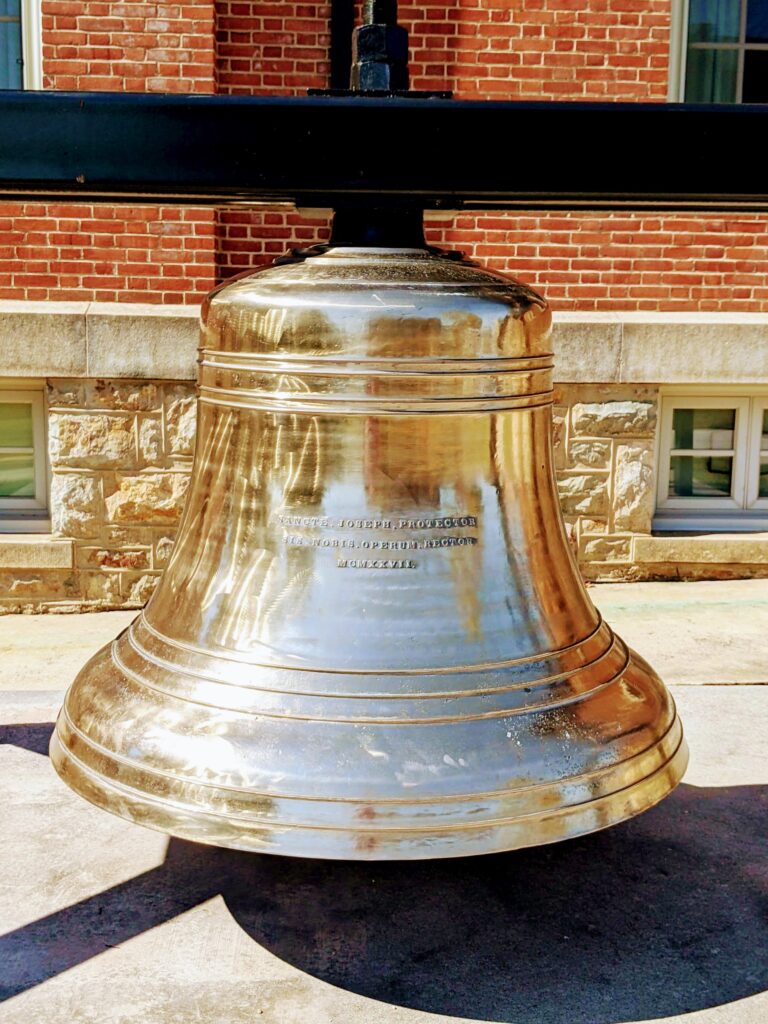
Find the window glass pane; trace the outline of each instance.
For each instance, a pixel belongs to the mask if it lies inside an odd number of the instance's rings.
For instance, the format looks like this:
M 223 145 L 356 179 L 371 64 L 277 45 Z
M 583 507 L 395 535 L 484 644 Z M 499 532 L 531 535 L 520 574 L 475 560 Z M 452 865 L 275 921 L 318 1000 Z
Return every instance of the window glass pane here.
M 0 498 L 19 497 L 35 497 L 34 460 L 32 453 L 0 453 Z
M 759 474 L 758 497 L 763 498 L 768 498 L 768 457 L 763 457 L 760 461 Z
M 746 30 L 746 42 L 768 42 L 768 0 L 748 0 Z
M 760 450 L 768 452 L 768 409 L 765 409 L 763 415 Z
M 746 49 L 744 55 L 744 66 L 742 100 L 745 103 L 768 103 L 768 51 L 762 50 L 750 50 Z
M 32 408 L 31 403 L 15 402 L 3 402 L 0 395 L 0 448 L 9 447 L 33 447 Z
M 673 411 L 673 432 L 672 449 L 733 450 L 736 409 L 726 409 L 697 408 L 692 409 L 678 408 Z
M 21 61 L 21 37 L 20 0 L 0 0 L 0 15 L 3 19 L 0 23 L 0 89 L 21 89 L 23 82 L 23 73 Z
M 739 38 L 740 20 L 740 0 L 690 0 L 689 11 L 689 42 L 737 42 Z
M 738 58 L 736 50 L 688 49 L 686 72 L 685 101 L 691 103 L 727 103 L 736 102 L 737 94 L 737 72 Z
M 712 457 L 672 456 L 668 497 L 721 497 L 730 495 L 732 480 L 732 457 Z

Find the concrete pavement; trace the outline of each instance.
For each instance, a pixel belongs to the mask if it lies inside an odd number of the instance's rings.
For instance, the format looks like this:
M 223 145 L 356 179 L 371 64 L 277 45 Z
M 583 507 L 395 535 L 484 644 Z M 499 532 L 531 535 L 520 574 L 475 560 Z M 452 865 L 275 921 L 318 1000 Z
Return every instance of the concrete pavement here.
M 8 617 L 1 619 L 0 777 L 3 823 L 0 863 L 0 1016 L 4 1024 L 240 1024 L 417 1024 L 478 1021 L 512 1024 L 626 1024 L 653 1020 L 697 1024 L 760 1024 L 768 1019 L 768 929 L 765 924 L 768 695 L 768 662 L 768 581 L 704 584 L 620 584 L 589 589 L 607 619 L 673 682 L 693 757 L 684 784 L 656 809 L 611 830 L 553 846 L 484 858 L 403 864 L 351 864 L 252 856 L 171 840 L 103 813 L 80 800 L 61 784 L 46 761 L 47 740 L 63 688 L 84 658 L 127 624 L 133 613 L 76 616 Z

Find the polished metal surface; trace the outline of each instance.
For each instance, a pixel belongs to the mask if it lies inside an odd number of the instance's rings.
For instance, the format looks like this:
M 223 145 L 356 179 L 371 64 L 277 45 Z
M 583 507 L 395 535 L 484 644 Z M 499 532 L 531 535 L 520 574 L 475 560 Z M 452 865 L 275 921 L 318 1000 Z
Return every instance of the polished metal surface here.
M 203 309 L 198 442 L 191 489 L 173 557 L 156 593 L 129 629 L 84 667 L 67 695 L 52 745 L 53 762 L 65 781 L 89 800 L 125 818 L 193 840 L 263 852 L 328 858 L 407 859 L 484 853 L 556 841 L 608 826 L 652 806 L 674 787 L 685 769 L 686 750 L 673 702 L 655 673 L 602 622 L 582 583 L 563 530 L 552 465 L 550 312 L 541 297 L 514 281 L 426 250 L 337 247 L 245 277 L 214 292 Z

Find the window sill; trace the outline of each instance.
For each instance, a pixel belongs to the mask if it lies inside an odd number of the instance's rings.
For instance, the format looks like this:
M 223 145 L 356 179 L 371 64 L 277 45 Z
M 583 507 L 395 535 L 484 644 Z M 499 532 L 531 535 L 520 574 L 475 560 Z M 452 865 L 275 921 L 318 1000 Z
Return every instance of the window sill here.
M 74 545 L 72 540 L 52 538 L 48 535 L 32 534 L 0 534 L 0 569 L 72 569 L 74 564 Z
M 633 552 L 634 560 L 639 563 L 719 563 L 748 564 L 768 564 L 768 532 L 754 533 L 748 535 L 728 533 L 664 536 L 635 536 Z
M 19 514 L 13 517 L 0 513 L 0 542 L 5 535 L 45 535 L 50 536 L 51 530 L 51 520 L 47 514 L 39 515 L 27 515 L 23 516 Z

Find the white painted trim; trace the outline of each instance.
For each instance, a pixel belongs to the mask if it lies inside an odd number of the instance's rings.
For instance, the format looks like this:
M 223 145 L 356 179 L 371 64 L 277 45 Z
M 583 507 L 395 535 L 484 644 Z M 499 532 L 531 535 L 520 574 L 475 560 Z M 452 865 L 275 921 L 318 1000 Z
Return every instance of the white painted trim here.
M 22 0 L 21 11 L 23 74 L 23 86 L 25 90 L 43 90 L 42 54 L 42 33 L 41 0 Z
M 762 429 L 764 414 L 768 406 L 768 396 L 754 399 L 750 427 L 749 452 L 749 473 L 747 483 L 746 508 L 763 510 L 768 508 L 768 498 L 758 498 L 759 482 L 759 470 L 761 454 Z M 762 452 L 764 456 L 767 452 Z
M 657 510 L 678 509 L 687 510 L 742 509 L 744 505 L 744 491 L 748 453 L 749 415 L 750 397 L 738 397 L 715 394 L 691 396 L 682 395 L 678 398 L 665 393 L 661 398 L 659 470 L 657 488 Z M 731 408 L 735 409 L 734 438 L 733 449 L 716 452 L 718 457 L 733 457 L 731 497 L 669 497 L 668 488 L 670 462 L 673 451 L 681 451 L 672 448 L 672 424 L 674 411 L 680 408 Z M 708 450 L 702 450 L 700 454 L 704 458 L 709 454 Z
M 672 0 L 670 33 L 669 71 L 667 101 L 671 103 L 684 102 L 687 47 L 687 35 L 689 0 Z
M 757 499 L 758 477 L 756 471 L 759 466 L 763 411 L 768 407 L 768 387 L 750 388 L 748 394 L 743 387 L 718 388 L 717 392 L 700 386 L 696 388 L 665 388 L 660 397 L 660 411 L 657 458 L 657 507 L 653 523 L 653 532 L 674 532 L 714 530 L 747 532 L 766 529 L 768 522 L 768 498 Z M 668 497 L 667 493 L 671 452 L 673 409 L 686 408 L 736 408 L 733 449 L 710 453 L 734 458 L 731 498 Z

